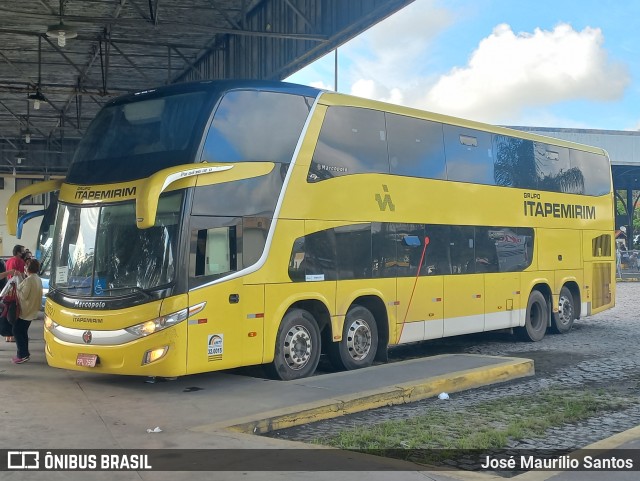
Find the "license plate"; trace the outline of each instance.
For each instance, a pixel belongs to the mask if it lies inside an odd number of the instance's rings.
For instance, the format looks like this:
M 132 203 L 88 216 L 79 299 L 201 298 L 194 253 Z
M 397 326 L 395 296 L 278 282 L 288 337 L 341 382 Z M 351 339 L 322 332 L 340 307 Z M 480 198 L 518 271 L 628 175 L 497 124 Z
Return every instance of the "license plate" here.
M 88 354 L 80 353 L 77 355 L 76 364 L 77 366 L 86 367 L 95 367 L 99 357 L 95 354 Z

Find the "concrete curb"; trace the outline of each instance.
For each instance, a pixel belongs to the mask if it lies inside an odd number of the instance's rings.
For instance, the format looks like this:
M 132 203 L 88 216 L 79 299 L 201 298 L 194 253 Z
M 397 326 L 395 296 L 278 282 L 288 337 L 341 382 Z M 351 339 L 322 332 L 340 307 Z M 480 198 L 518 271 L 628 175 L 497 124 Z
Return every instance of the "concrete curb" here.
M 452 393 L 496 383 L 503 382 L 535 374 L 533 360 L 517 358 L 505 358 L 503 363 L 428 378 L 390 386 L 371 391 L 357 393 L 341 399 L 326 399 L 264 414 L 260 419 L 239 419 L 229 421 L 226 426 L 216 425 L 205 425 L 193 429 L 197 431 L 208 431 L 223 428 L 237 432 L 252 434 L 262 434 L 272 431 L 355 413 L 381 407 L 408 403 L 436 396 L 442 392 Z

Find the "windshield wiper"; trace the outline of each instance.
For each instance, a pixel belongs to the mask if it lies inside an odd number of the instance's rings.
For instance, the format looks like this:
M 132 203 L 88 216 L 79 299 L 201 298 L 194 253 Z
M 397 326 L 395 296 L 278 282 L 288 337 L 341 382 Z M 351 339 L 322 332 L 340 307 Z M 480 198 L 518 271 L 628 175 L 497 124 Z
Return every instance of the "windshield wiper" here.
M 149 299 L 153 299 L 154 297 L 146 290 L 137 286 L 129 286 L 123 287 L 125 286 L 121 287 L 118 287 L 106 289 L 101 289 L 102 294 L 103 293 L 112 292 L 126 290 L 130 290 L 136 292 L 142 293 L 143 294 Z

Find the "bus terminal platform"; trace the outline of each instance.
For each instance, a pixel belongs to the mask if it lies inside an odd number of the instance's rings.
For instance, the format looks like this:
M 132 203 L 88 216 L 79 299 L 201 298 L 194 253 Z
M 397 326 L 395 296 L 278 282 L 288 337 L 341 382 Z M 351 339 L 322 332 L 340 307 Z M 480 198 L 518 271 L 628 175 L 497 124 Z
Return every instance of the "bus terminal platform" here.
M 302 449 L 323 449 L 316 446 L 264 437 L 257 434 L 388 405 L 404 403 L 533 375 L 535 366 L 530 359 L 462 354 L 440 355 L 380 365 L 355 371 L 323 374 L 300 380 L 284 382 L 253 377 L 232 371 L 198 374 L 169 380 L 58 370 L 46 365 L 41 321 L 34 321 L 30 330 L 31 360 L 16 366 L 9 361 L 15 353 L 15 344 L 0 340 L 0 389 L 1 410 L 0 449 L 39 450 L 141 450 L 154 449 L 195 450 L 200 449 L 229 450 L 240 458 L 221 465 L 219 472 L 191 471 L 104 471 L 71 473 L 67 471 L 20 471 L 0 472 L 0 480 L 45 480 L 83 479 L 126 480 L 208 480 L 299 479 L 306 466 L 295 457 Z M 410 463 L 369 455 L 370 480 L 402 480 L 503 479 L 479 473 L 454 471 L 427 472 Z M 245 456 L 271 449 L 282 450 L 292 449 L 291 470 L 262 472 L 250 467 L 245 470 L 238 466 Z M 356 471 L 340 472 L 321 470 L 305 472 L 303 478 L 310 480 L 359 479 L 364 475 Z M 640 431 L 622 441 L 639 446 Z M 538 473 L 528 472 L 518 479 L 546 479 L 550 477 L 526 477 Z M 568 473 L 560 473 L 554 480 L 575 479 Z

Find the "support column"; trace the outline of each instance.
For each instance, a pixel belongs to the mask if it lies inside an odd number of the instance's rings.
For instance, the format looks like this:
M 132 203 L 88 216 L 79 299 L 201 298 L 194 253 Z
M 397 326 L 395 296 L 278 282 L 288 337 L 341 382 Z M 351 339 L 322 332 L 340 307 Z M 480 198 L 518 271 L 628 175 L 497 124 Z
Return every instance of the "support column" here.
M 627 249 L 629 250 L 633 249 L 633 217 L 634 211 L 633 188 L 627 188 L 627 234 Z

